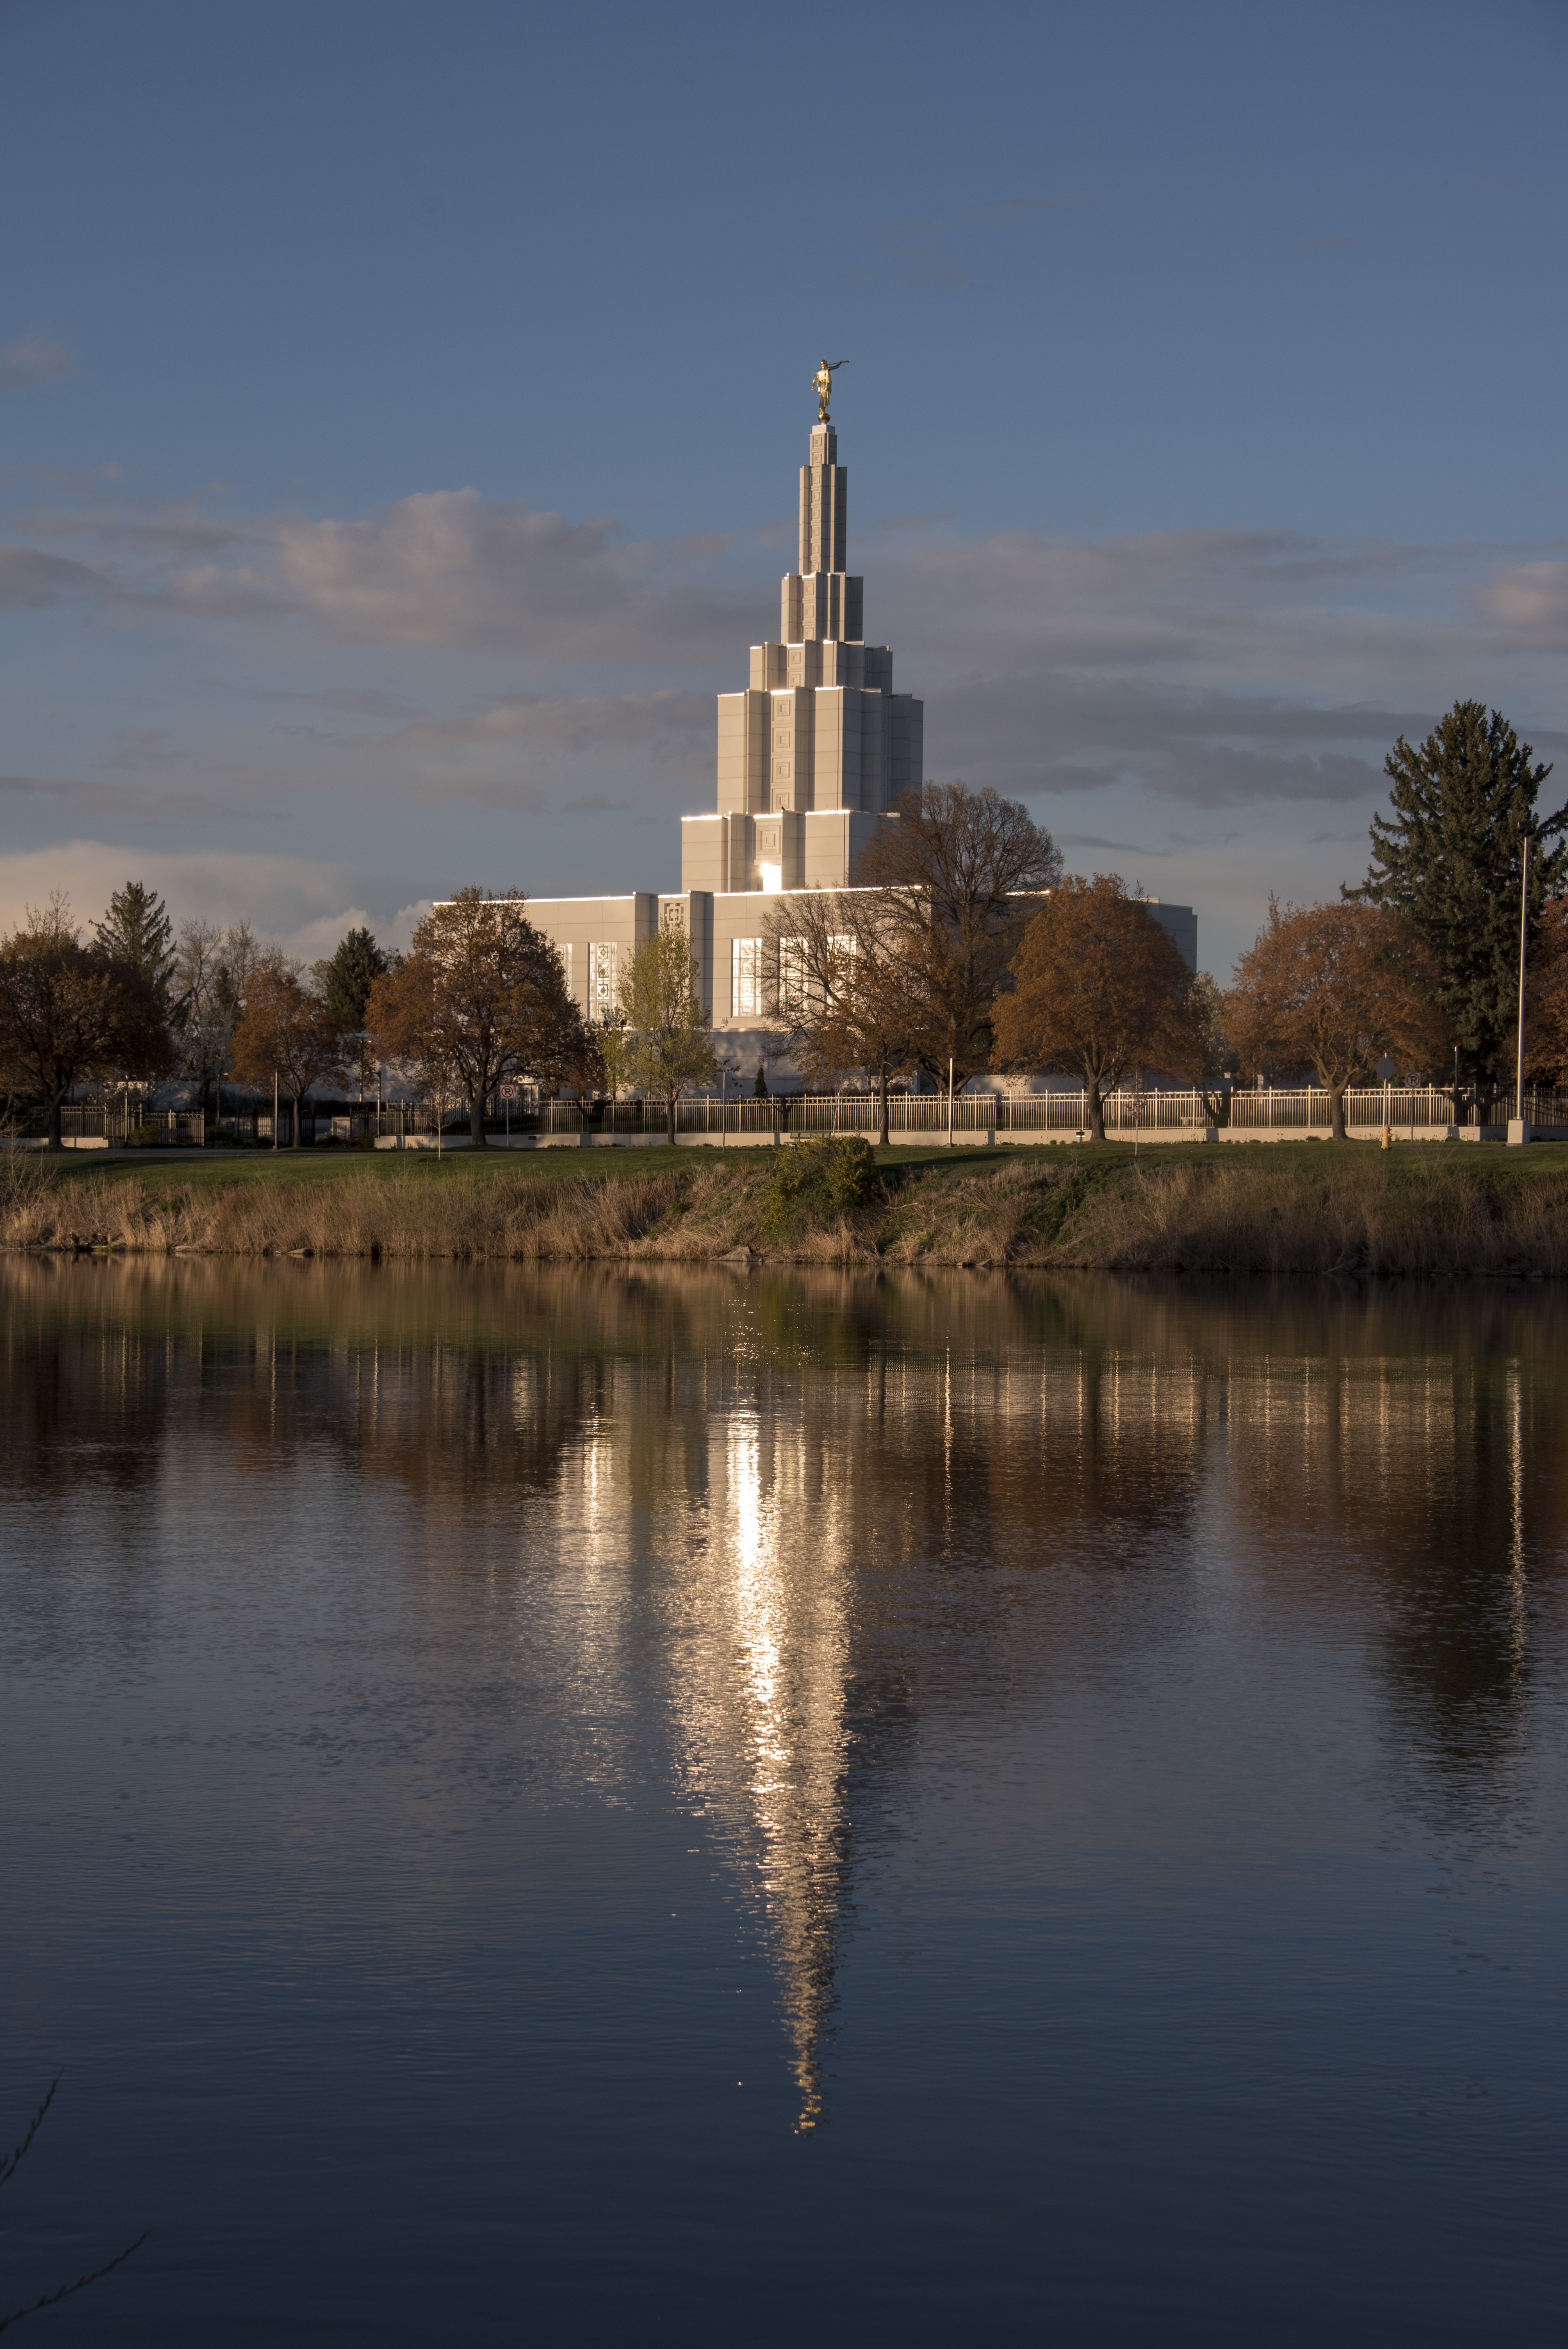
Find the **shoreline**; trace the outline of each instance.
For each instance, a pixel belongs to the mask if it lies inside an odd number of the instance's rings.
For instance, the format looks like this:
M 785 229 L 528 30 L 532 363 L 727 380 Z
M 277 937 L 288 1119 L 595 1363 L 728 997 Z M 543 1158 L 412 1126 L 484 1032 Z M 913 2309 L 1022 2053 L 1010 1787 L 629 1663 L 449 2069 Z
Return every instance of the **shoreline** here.
M 779 1225 L 770 1154 L 667 1153 L 594 1154 L 588 1165 L 574 1153 L 337 1156 L 325 1165 L 309 1152 L 175 1165 L 161 1157 L 140 1167 L 32 1158 L 0 1196 L 0 1251 L 36 1257 L 114 1255 L 531 1263 L 644 1263 L 1140 1272 L 1418 1279 L 1568 1278 L 1568 1149 L 1445 1154 L 1421 1145 L 1384 1153 L 1370 1145 L 1274 1144 L 1259 1151 L 1135 1153 L 1120 1144 L 1045 1151 L 946 1148 L 877 1153 L 880 1196 L 856 1210 Z

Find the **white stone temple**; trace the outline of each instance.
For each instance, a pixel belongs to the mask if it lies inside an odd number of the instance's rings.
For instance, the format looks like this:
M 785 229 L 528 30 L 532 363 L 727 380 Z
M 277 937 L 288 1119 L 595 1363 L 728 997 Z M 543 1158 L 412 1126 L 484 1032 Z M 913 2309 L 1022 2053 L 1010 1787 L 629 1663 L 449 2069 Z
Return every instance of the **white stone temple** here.
M 717 696 L 717 802 L 713 812 L 683 817 L 680 891 L 576 898 L 529 898 L 528 917 L 559 947 L 572 992 L 589 1019 L 610 1011 L 625 962 L 658 925 L 686 932 L 706 1002 L 727 1055 L 748 1068 L 771 1044 L 763 980 L 763 915 L 782 893 L 846 887 L 860 853 L 882 823 L 895 822 L 898 797 L 923 781 L 922 700 L 893 689 L 892 649 L 863 642 L 863 579 L 847 570 L 847 471 L 838 463 L 837 431 L 824 416 L 811 430 L 808 461 L 799 470 L 799 567 L 781 581 L 779 640 L 751 647 L 748 687 Z M 1191 907 L 1150 903 L 1192 969 L 1196 968 L 1196 918 Z
M 799 473 L 799 567 L 780 583 L 780 640 L 751 647 L 748 689 L 717 697 L 717 810 L 682 819 L 682 887 L 722 895 L 846 886 L 856 857 L 903 792 L 923 781 L 923 703 L 892 688 L 892 652 L 862 641 L 863 580 L 847 571 L 847 471 L 838 464 L 835 428 L 823 421 L 811 431 L 809 460 Z

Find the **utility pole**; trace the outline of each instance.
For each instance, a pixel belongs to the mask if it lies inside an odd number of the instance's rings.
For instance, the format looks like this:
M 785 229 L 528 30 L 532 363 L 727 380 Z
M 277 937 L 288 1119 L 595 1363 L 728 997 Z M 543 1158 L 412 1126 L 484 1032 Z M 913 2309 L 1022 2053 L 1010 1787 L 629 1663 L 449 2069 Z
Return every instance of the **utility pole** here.
M 1516 1069 L 1516 1101 L 1515 1118 L 1510 1128 L 1508 1138 L 1510 1143 L 1523 1143 L 1530 1138 L 1522 1117 L 1525 1034 L 1525 997 L 1530 845 L 1534 828 L 1526 826 L 1522 836 L 1522 868 Z

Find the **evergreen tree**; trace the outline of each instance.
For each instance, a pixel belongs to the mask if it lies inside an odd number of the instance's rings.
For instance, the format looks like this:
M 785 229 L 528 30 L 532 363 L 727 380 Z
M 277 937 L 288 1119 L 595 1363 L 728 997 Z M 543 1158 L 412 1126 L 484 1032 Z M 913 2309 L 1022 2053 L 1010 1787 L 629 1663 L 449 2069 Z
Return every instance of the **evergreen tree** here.
M 389 957 L 379 948 L 372 934 L 363 926 L 346 932 L 331 957 L 315 965 L 313 974 L 325 1005 L 346 1030 L 363 1030 L 366 1026 L 367 1003 L 374 983 L 392 968 Z
M 759 1059 L 754 1088 L 754 1099 L 764 1100 L 769 1098 L 764 1061 Z
M 176 962 L 173 927 L 161 897 L 133 880 L 113 894 L 105 918 L 94 924 L 96 938 L 103 951 L 138 973 L 167 1012 Z
M 1391 783 L 1392 816 L 1372 819 L 1372 858 L 1365 885 L 1344 894 L 1398 913 L 1429 947 L 1439 972 L 1439 1001 L 1460 1051 L 1462 1072 L 1475 1083 L 1496 1081 L 1508 1069 L 1517 1020 L 1522 845 L 1524 834 L 1535 823 L 1537 793 L 1552 768 L 1538 763 L 1501 713 L 1477 701 L 1459 701 L 1418 749 L 1401 736 L 1384 763 Z M 1568 817 L 1562 813 L 1545 822 L 1531 855 L 1528 929 L 1533 935 L 1544 899 L 1562 887 L 1568 872 L 1568 845 L 1555 838 Z

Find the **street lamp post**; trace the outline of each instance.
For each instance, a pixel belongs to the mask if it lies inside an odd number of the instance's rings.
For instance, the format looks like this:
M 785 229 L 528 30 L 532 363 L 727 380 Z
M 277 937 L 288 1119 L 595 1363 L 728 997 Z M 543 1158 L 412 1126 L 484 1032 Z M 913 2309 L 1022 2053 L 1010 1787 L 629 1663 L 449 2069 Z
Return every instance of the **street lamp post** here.
M 1526 826 L 1522 833 L 1522 869 L 1516 1065 L 1516 1099 L 1515 1118 L 1510 1127 L 1508 1138 L 1510 1143 L 1523 1143 L 1529 1139 L 1522 1111 L 1525 1038 L 1525 998 L 1530 844 L 1535 834 L 1535 827 Z

